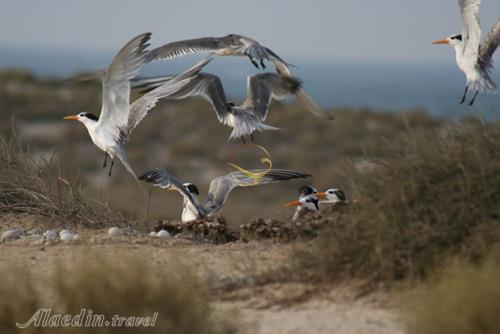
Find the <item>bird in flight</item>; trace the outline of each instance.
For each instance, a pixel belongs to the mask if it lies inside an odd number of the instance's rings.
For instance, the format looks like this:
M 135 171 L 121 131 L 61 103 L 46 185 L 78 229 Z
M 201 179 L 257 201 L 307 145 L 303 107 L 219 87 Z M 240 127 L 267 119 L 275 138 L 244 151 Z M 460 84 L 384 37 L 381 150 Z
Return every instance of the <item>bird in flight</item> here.
M 200 72 L 186 85 L 181 89 L 169 95 L 167 99 L 182 99 L 194 96 L 200 96 L 207 100 L 212 106 L 219 121 L 233 129 L 228 140 L 241 138 L 244 142 L 244 137 L 249 135 L 253 138 L 253 131 L 278 130 L 278 128 L 263 124 L 267 117 L 272 99 L 281 100 L 290 95 L 295 95 L 303 107 L 318 117 L 328 117 L 328 113 L 322 110 L 315 101 L 305 94 L 301 86 L 301 82 L 295 78 L 267 72 L 247 77 L 247 97 L 239 106 L 227 100 L 221 80 L 216 74 Z M 133 87 L 144 91 L 148 91 L 171 80 L 172 76 L 151 78 L 139 78 L 134 82 Z
M 162 188 L 179 192 L 184 197 L 182 216 L 181 215 L 182 222 L 186 222 L 214 215 L 222 209 L 227 200 L 229 194 L 235 187 L 244 187 L 253 186 L 301 178 L 307 178 L 311 175 L 282 169 L 272 169 L 268 171 L 261 169 L 248 171 L 254 174 L 263 173 L 256 183 L 254 178 L 250 177 L 244 173 L 237 171 L 213 179 L 210 183 L 209 190 L 204 202 L 202 204 L 199 199 L 199 189 L 192 183 L 183 183 L 173 175 L 163 168 L 154 168 L 144 173 L 139 179 L 151 183 L 155 186 Z
M 345 203 L 346 199 L 345 193 L 341 190 L 337 188 L 330 188 L 323 192 L 318 192 L 318 190 L 311 186 L 304 186 L 299 189 L 299 198 L 298 200 L 287 203 L 286 206 L 293 207 L 297 207 L 297 208 L 291 221 L 296 221 L 305 215 L 310 212 L 319 212 L 320 208 L 320 204 L 324 204 Z
M 270 49 L 262 45 L 253 39 L 242 35 L 234 34 L 229 34 L 222 37 L 205 37 L 185 40 L 169 43 L 154 49 L 149 52 L 146 57 L 146 61 L 149 62 L 160 59 L 170 59 L 190 54 L 199 53 L 221 56 L 244 56 L 248 57 L 253 65 L 257 68 L 261 67 L 265 68 L 265 61 L 279 62 L 283 64 L 287 64 L 285 61 Z
M 128 160 L 125 145 L 132 131 L 155 105 L 161 99 L 181 88 L 191 80 L 194 76 L 207 63 L 203 61 L 186 71 L 157 87 L 130 104 L 130 80 L 137 75 L 140 69 L 145 63 L 146 48 L 152 33 L 143 33 L 129 41 L 115 56 L 102 77 L 103 97 L 101 112 L 99 118 L 90 112 L 82 112 L 76 115 L 63 117 L 67 120 L 75 120 L 81 122 L 87 129 L 93 143 L 105 153 L 103 168 L 107 166 L 108 155 L 112 161 L 107 175 L 111 176 L 115 158 L 119 159 L 127 171 L 137 178 Z
M 468 91 L 472 90 L 474 94 L 468 105 L 472 105 L 480 92 L 497 92 L 497 86 L 491 75 L 491 71 L 493 68 L 493 62 L 492 57 L 496 49 L 500 43 L 500 18 L 481 43 L 481 30 L 479 22 L 479 12 L 480 0 L 458 0 L 462 19 L 462 33 L 453 35 L 448 38 L 434 41 L 433 44 L 447 44 L 454 48 L 456 53 L 456 61 L 460 70 L 464 72 L 466 77 L 466 84 L 464 92 L 460 102 L 462 105 L 466 100 Z

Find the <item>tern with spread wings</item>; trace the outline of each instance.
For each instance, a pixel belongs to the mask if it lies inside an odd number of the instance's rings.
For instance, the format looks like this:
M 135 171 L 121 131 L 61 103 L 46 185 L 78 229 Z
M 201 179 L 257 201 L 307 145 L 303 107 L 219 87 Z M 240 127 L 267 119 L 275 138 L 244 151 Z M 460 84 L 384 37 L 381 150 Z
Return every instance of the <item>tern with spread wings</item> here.
M 185 222 L 213 215 L 219 212 L 223 207 L 227 200 L 229 194 L 235 187 L 247 187 L 295 179 L 311 177 L 310 175 L 293 171 L 280 169 L 262 170 L 252 170 L 248 172 L 255 174 L 266 173 L 257 180 L 240 172 L 232 172 L 226 175 L 215 178 L 210 183 L 208 194 L 204 202 L 200 203 L 198 187 L 191 183 L 183 183 L 173 175 L 163 168 L 155 168 L 144 173 L 139 179 L 151 183 L 155 186 L 166 189 L 178 191 L 184 197 L 182 217 L 182 221 Z
M 167 99 L 182 99 L 194 96 L 200 96 L 210 102 L 220 122 L 233 128 L 229 140 L 237 139 L 249 135 L 253 137 L 252 133 L 256 131 L 277 130 L 278 128 L 263 124 L 267 117 L 272 99 L 281 100 L 290 95 L 295 95 L 304 107 L 312 113 L 323 116 L 325 114 L 308 95 L 302 95 L 301 82 L 293 77 L 284 76 L 274 73 L 263 73 L 247 77 L 247 96 L 243 103 L 237 106 L 227 100 L 221 80 L 218 76 L 210 73 L 200 72 L 186 85 L 181 89 L 169 95 Z M 132 87 L 147 91 L 172 80 L 171 76 L 152 78 L 142 78 L 135 81 Z
M 497 86 L 490 73 L 493 67 L 493 55 L 500 42 L 500 18 L 496 23 L 490 32 L 486 35 L 485 39 L 481 42 L 481 29 L 479 23 L 479 10 L 480 0 L 458 0 L 462 19 L 462 33 L 453 35 L 445 39 L 434 41 L 433 44 L 447 44 L 453 47 L 456 53 L 456 61 L 460 70 L 464 72 L 466 76 L 466 85 L 464 93 L 460 101 L 460 104 L 464 103 L 467 97 L 468 90 L 472 90 L 474 94 L 468 105 L 472 105 L 480 92 L 497 92 Z
M 152 33 L 144 33 L 129 41 L 117 54 L 105 72 L 102 79 L 103 91 L 103 100 L 100 118 L 88 112 L 82 112 L 77 115 L 63 117 L 67 120 L 75 120 L 81 122 L 87 129 L 93 143 L 105 153 L 103 168 L 107 166 L 108 155 L 111 159 L 111 164 L 107 175 L 111 175 L 115 157 L 119 159 L 130 174 L 137 178 L 127 158 L 125 146 L 132 131 L 155 105 L 161 98 L 165 97 L 186 85 L 206 63 L 206 61 L 201 62 L 185 72 L 160 85 L 143 96 L 130 105 L 130 80 L 137 75 L 141 67 L 145 62 L 146 49 L 149 45 L 147 43 Z

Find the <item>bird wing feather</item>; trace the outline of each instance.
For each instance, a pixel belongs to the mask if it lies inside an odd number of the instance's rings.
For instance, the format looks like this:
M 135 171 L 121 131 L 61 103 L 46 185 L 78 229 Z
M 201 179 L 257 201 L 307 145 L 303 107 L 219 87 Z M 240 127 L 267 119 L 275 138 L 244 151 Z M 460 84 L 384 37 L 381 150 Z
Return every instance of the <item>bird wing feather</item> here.
M 144 33 L 130 40 L 116 55 L 108 67 L 102 80 L 103 92 L 103 97 L 102 108 L 98 123 L 98 128 L 103 130 L 108 133 L 118 142 L 125 131 L 126 133 L 129 113 L 130 80 L 137 75 L 141 67 L 144 63 L 144 58 L 146 53 L 145 49 L 150 45 L 146 43 L 151 38 L 151 33 Z

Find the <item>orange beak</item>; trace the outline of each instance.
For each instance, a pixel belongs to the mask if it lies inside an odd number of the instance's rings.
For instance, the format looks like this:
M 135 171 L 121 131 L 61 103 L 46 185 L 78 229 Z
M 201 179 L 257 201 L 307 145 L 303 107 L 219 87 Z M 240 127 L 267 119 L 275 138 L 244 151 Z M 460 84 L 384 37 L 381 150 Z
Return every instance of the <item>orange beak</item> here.
M 449 44 L 448 40 L 444 39 L 440 39 L 442 40 L 437 40 L 432 42 L 432 44 Z
M 325 199 L 326 197 L 326 192 L 319 192 L 315 194 L 319 199 Z
M 78 116 L 74 115 L 70 116 L 63 117 L 64 120 L 78 120 Z
M 284 205 L 288 207 L 300 206 L 303 204 L 299 201 L 291 201 L 293 202 L 289 202 Z

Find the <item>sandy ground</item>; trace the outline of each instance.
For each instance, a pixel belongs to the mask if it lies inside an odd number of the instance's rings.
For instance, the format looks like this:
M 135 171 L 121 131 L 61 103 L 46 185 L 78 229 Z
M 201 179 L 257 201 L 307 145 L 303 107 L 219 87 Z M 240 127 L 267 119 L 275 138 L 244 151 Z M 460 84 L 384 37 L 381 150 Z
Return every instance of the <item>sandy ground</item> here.
M 48 270 L 56 259 L 67 259 L 87 251 L 89 246 L 104 253 L 111 253 L 123 250 L 147 257 L 159 265 L 173 261 L 180 261 L 192 267 L 202 279 L 218 287 L 215 300 L 213 302 L 214 308 L 238 319 L 244 333 L 278 334 L 283 333 L 335 333 L 339 334 L 370 333 L 379 333 L 390 334 L 403 333 L 402 324 L 395 305 L 382 294 L 375 294 L 359 298 L 353 298 L 352 288 L 345 286 L 319 286 L 300 283 L 272 283 L 262 284 L 252 281 L 256 273 L 280 268 L 287 265 L 288 255 L 294 244 L 279 244 L 268 241 L 238 242 L 221 245 L 201 244 L 181 239 L 154 239 L 144 234 L 133 237 L 107 238 L 106 230 L 77 230 L 81 235 L 82 240 L 76 243 L 60 243 L 48 244 L 39 240 L 27 239 L 12 240 L 0 244 L 0 265 L 14 260 L 41 271 Z M 49 228 L 52 222 L 41 222 L 34 218 L 26 217 L 19 219 L 10 218 L 0 220 L 0 233 L 23 222 L 24 228 L 32 231 L 36 228 Z

